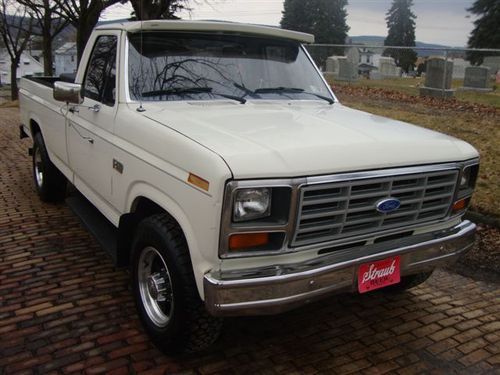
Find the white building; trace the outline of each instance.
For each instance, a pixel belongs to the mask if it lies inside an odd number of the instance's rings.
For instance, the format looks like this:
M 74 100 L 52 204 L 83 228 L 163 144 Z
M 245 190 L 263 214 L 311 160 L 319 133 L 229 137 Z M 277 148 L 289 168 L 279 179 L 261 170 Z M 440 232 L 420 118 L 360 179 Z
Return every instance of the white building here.
M 380 59 L 382 56 L 382 54 L 374 52 L 365 47 L 360 47 L 359 49 L 359 53 L 360 57 L 359 62 L 361 64 L 370 65 L 374 67 L 379 67 L 380 65 Z
M 55 75 L 58 76 L 65 73 L 72 73 L 76 72 L 77 68 L 77 56 L 76 43 L 72 42 L 67 42 L 55 51 L 55 56 L 54 60 L 55 66 Z
M 373 58 L 374 52 L 373 52 L 369 50 L 365 47 L 361 47 L 363 48 L 359 48 L 359 57 L 360 55 L 359 63 L 361 64 L 374 65 L 373 62 Z
M 33 57 L 43 66 L 44 62 L 44 54 L 43 50 L 36 50 L 32 49 L 27 52 Z
M 20 62 L 17 68 L 17 77 L 18 79 L 24 76 L 29 75 L 42 75 L 44 70 L 43 65 L 34 58 L 27 52 L 23 52 L 20 59 Z M 10 56 L 6 50 L 0 50 L 0 82 L 2 85 L 6 84 L 10 84 L 11 76 L 11 61 Z

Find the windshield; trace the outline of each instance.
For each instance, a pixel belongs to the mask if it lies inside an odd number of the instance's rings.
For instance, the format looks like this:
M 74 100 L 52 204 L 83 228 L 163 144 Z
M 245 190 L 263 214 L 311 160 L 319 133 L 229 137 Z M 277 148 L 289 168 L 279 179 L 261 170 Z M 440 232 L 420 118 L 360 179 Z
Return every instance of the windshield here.
M 248 99 L 305 100 L 325 100 L 333 104 L 333 99 L 326 85 L 298 42 L 237 35 L 159 32 L 142 32 L 129 34 L 128 73 L 128 81 L 130 96 L 133 100 L 155 101 L 229 99 L 239 100 L 242 104 Z

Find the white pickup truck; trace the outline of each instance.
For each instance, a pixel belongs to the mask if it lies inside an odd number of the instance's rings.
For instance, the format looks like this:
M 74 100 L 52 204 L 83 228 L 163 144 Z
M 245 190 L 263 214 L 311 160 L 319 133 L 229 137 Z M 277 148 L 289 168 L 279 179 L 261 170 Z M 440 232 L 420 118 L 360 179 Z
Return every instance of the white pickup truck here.
M 435 267 L 453 262 L 473 245 L 475 224 L 461 219 L 470 201 L 479 167 L 477 150 L 463 141 L 415 126 L 347 108 L 338 101 L 302 44 L 314 42 L 311 35 L 269 27 L 219 22 L 150 21 L 109 24 L 95 28 L 73 81 L 54 78 L 23 78 L 20 85 L 21 135 L 32 137 L 33 173 L 37 192 L 45 202 L 65 199 L 67 180 L 113 225 L 117 263 L 130 266 L 135 299 L 144 327 L 158 345 L 168 351 L 197 351 L 211 344 L 220 333 L 222 316 L 278 313 L 339 292 L 366 292 L 377 289 L 404 290 L 424 281 Z

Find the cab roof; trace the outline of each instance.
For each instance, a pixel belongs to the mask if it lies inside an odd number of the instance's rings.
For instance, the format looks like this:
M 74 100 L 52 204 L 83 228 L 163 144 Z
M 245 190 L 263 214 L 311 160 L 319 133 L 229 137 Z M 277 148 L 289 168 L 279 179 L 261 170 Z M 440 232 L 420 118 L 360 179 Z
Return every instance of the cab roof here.
M 96 27 L 96 30 L 123 30 L 127 32 L 136 32 L 142 30 L 184 31 L 236 33 L 264 36 L 293 40 L 305 43 L 314 43 L 314 36 L 310 34 L 281 29 L 277 27 L 238 23 L 218 21 L 195 21 L 173 20 L 150 20 L 148 21 L 126 21 L 109 23 Z

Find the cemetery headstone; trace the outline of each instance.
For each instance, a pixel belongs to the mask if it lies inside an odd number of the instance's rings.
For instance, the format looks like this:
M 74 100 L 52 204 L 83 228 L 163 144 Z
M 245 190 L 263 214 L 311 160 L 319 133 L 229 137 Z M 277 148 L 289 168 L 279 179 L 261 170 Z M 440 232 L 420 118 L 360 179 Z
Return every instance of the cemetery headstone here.
M 453 62 L 449 61 L 445 61 L 445 59 L 441 57 L 430 57 L 427 61 L 425 80 L 425 85 L 420 88 L 420 95 L 423 96 L 439 97 L 444 98 L 453 97 L 455 90 L 451 89 L 453 66 Z
M 359 78 L 358 69 L 358 65 L 351 62 L 347 57 L 343 56 L 332 56 L 328 58 L 327 57 L 326 66 L 325 78 L 334 80 L 343 81 L 355 81 Z
M 471 66 L 469 62 L 461 58 L 455 58 L 453 61 L 453 69 L 452 78 L 455 79 L 464 79 L 465 77 L 465 69 L 470 66 Z
M 485 56 L 483 60 L 482 66 L 484 66 L 489 67 L 492 74 L 496 74 L 496 72 L 500 71 L 500 56 Z
M 389 57 L 380 57 L 379 62 L 379 71 L 382 77 L 385 78 L 393 78 L 400 77 L 401 75 L 401 70 L 396 66 L 395 61 L 393 58 Z
M 462 89 L 466 90 L 485 91 L 489 91 L 493 90 L 489 87 L 490 77 L 490 68 L 483 66 L 472 66 L 465 69 L 465 73 L 464 86 Z
M 336 79 L 343 81 L 354 81 L 358 80 L 359 76 L 358 71 L 358 65 L 357 63 L 355 64 L 347 58 L 342 58 L 344 59 L 339 59 L 339 69 L 338 78 Z

